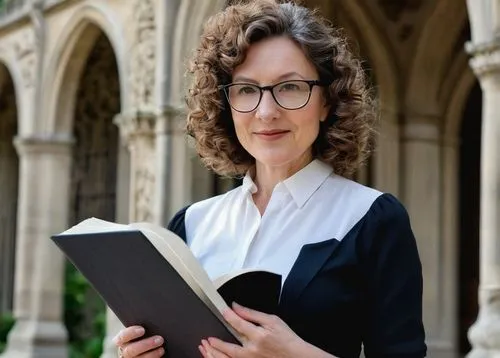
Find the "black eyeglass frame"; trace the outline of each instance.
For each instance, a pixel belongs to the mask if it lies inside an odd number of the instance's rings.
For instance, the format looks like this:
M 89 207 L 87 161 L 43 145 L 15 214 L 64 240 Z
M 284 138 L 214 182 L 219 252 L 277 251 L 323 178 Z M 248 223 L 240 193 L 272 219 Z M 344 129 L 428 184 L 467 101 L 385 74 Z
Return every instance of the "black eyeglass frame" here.
M 219 85 L 218 89 L 223 91 L 227 100 L 228 104 L 236 111 L 240 113 L 249 113 L 253 111 L 258 108 L 262 99 L 264 91 L 270 91 L 271 94 L 275 102 L 282 108 L 288 110 L 297 110 L 302 108 L 306 106 L 310 100 L 311 95 L 313 87 L 316 86 L 324 87 L 330 85 L 324 81 L 318 80 L 286 80 L 277 83 L 273 85 L 263 86 L 259 86 L 253 83 L 247 83 L 243 82 L 239 83 L 232 83 L 224 85 Z M 308 97 L 304 104 L 296 108 L 288 108 L 279 103 L 279 101 L 277 100 L 273 90 L 274 88 L 288 82 L 301 82 L 305 83 L 309 85 L 309 92 Z M 258 88 L 260 93 L 259 98 L 256 105 L 253 109 L 246 111 L 241 111 L 233 107 L 229 98 L 228 88 L 236 85 L 249 85 Z

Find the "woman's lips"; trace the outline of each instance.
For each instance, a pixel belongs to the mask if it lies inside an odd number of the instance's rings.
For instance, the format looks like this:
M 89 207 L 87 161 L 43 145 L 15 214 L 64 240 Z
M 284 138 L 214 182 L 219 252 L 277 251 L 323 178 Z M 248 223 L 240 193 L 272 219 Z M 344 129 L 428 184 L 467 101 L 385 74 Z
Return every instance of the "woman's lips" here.
M 291 131 L 285 130 L 271 130 L 269 131 L 265 131 L 255 132 L 256 135 L 260 138 L 266 140 L 275 140 L 279 139 L 283 137 Z

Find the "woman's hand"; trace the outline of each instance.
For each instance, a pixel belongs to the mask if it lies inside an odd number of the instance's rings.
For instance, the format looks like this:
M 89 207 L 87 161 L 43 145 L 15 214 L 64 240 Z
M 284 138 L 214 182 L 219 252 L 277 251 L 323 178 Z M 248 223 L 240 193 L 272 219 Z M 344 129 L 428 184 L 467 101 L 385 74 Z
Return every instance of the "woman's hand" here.
M 219 339 L 211 337 L 207 340 L 203 340 L 199 348 L 204 358 L 265 358 L 304 357 L 303 353 L 308 345 L 287 326 L 279 317 L 246 308 L 233 303 L 233 310 L 228 310 L 224 313 L 224 317 L 229 324 L 239 333 L 243 336 L 243 346 L 222 341 Z
M 145 333 L 144 327 L 139 326 L 130 326 L 120 331 L 113 339 L 113 341 L 118 348 L 120 353 L 120 358 L 133 358 L 137 357 L 144 358 L 149 358 L 162 357 L 165 352 L 163 347 L 161 347 L 164 341 L 162 337 L 156 336 L 142 339 L 132 342 L 131 341 L 142 337 Z

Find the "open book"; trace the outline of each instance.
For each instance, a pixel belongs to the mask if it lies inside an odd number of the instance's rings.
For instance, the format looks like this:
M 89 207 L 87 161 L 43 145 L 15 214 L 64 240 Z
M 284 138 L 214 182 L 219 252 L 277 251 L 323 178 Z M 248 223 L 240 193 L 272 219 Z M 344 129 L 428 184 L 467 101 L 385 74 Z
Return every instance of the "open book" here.
M 146 336 L 160 335 L 166 339 L 165 348 L 171 358 L 200 357 L 198 346 L 203 338 L 214 336 L 233 343 L 241 342 L 241 338 L 223 318 L 222 313 L 233 301 L 245 306 L 269 313 L 276 313 L 281 289 L 281 276 L 270 272 L 255 270 L 247 270 L 231 273 L 212 282 L 183 240 L 174 233 L 164 228 L 148 223 L 118 224 L 92 218 L 84 221 L 60 234 L 51 237 L 66 256 L 86 278 L 125 326 L 140 325 L 146 328 Z

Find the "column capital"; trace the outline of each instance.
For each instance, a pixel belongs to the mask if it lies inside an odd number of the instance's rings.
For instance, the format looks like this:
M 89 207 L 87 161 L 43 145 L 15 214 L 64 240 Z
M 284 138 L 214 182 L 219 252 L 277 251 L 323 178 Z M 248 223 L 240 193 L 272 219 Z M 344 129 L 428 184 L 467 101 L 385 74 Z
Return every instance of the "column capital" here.
M 179 134 L 185 132 L 184 127 L 185 123 L 184 119 L 187 114 L 186 108 L 181 106 L 176 106 L 170 105 L 165 107 L 164 107 L 158 115 L 158 119 L 156 129 L 157 134 Z
M 120 134 L 123 140 L 127 142 L 137 137 L 149 137 L 153 138 L 155 135 L 155 129 L 157 116 L 154 112 L 130 111 L 128 112 L 123 112 L 115 116 L 114 122 L 119 128 Z
M 406 122 L 403 127 L 402 134 L 403 139 L 407 141 L 412 141 L 436 143 L 440 140 L 440 129 L 439 125 L 441 117 L 437 115 L 425 114 L 408 114 L 406 117 Z
M 19 137 L 19 136 L 14 138 L 14 145 L 20 157 L 27 155 L 34 154 L 70 154 L 71 149 L 75 141 L 73 138 L 66 135 L 61 135 L 53 134 L 51 135 L 36 135 Z
M 466 43 L 466 50 L 472 57 L 468 63 L 478 78 L 480 78 L 493 73 L 500 73 L 500 38 L 496 38 L 492 41 L 487 43 L 482 43 L 474 44 L 471 42 Z

